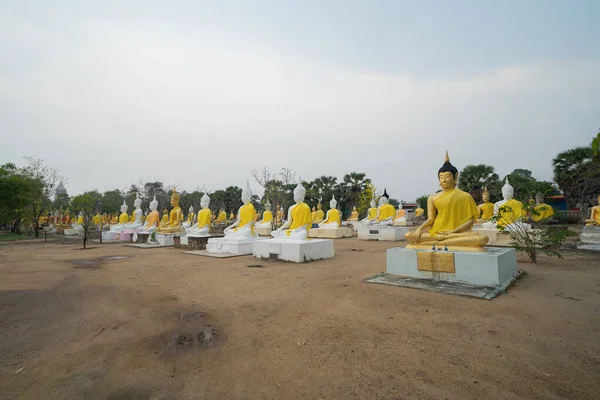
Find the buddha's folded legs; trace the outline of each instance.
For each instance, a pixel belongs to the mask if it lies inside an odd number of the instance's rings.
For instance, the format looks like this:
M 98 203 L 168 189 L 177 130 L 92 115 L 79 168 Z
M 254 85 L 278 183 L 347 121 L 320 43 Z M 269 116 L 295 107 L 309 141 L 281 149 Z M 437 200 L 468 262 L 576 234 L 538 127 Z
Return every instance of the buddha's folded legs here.
M 411 244 L 430 245 L 461 246 L 483 246 L 488 243 L 489 238 L 472 231 L 471 232 L 459 233 L 454 233 L 443 235 L 431 235 L 426 232 L 422 234 L 420 240 L 417 240 L 417 235 L 413 232 L 409 232 L 404 236 Z

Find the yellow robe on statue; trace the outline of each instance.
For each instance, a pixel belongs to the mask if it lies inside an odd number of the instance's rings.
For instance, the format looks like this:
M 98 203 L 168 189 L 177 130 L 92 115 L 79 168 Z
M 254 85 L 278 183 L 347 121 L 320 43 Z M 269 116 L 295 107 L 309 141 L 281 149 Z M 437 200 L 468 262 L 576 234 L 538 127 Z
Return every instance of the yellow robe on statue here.
M 262 221 L 263 223 L 270 222 L 273 220 L 273 214 L 271 211 L 267 210 L 263 213 Z
M 238 226 L 233 230 L 236 231 L 250 223 L 254 222 L 254 217 L 256 212 L 254 207 L 252 203 L 248 203 L 244 205 L 239 209 L 239 217 L 240 221 Z M 252 234 L 254 234 L 254 225 L 251 225 Z
M 147 228 L 145 229 L 148 229 L 154 226 L 158 227 L 160 222 L 160 215 L 158 211 L 154 210 L 149 213 L 147 217 L 146 216 Z
M 212 216 L 211 212 L 209 208 L 205 208 L 198 212 L 197 216 L 198 222 L 198 228 L 201 228 L 205 226 L 210 226 Z
M 218 222 L 225 222 L 227 219 L 227 215 L 225 211 L 221 211 L 218 216 L 217 221 Z
M 292 222 L 289 228 L 286 233 L 289 237 L 290 232 L 304 225 L 308 226 L 307 227 L 307 232 L 311 225 L 312 221 L 311 216 L 311 212 L 310 208 L 307 204 L 303 202 L 296 205 L 292 210 L 291 214 Z
M 437 210 L 437 214 L 434 223 L 429 232 L 430 236 L 435 236 L 438 232 L 452 231 L 469 220 L 478 218 L 479 211 L 472 196 L 464 191 L 455 188 L 451 190 L 442 192 L 434 201 L 434 205 Z
M 328 213 L 328 217 L 326 221 L 323 223 L 332 223 L 337 222 L 339 227 L 340 225 L 341 227 L 341 222 L 339 210 L 335 209 L 330 209 Z
M 316 212 L 316 217 L 317 217 L 316 221 L 320 222 L 323 221 L 323 220 L 325 216 L 324 211 L 320 209 L 319 208 Z
M 83 216 L 79 216 L 77 219 L 77 223 L 81 225 L 85 224 L 84 223 L 84 219 Z
M 494 204 L 490 202 L 485 202 L 481 204 L 480 203 L 479 208 L 481 214 L 480 218 L 485 221 L 487 221 L 493 217 L 494 213 Z
M 121 213 L 119 217 L 119 224 L 124 224 L 129 222 L 129 217 L 127 213 Z
M 381 221 L 387 219 L 396 215 L 396 211 L 394 207 L 389 204 L 385 204 L 381 206 L 380 205 L 379 209 L 380 214 L 378 220 L 379 221 Z
M 503 211 L 499 211 L 499 217 L 498 224 L 504 227 L 513 223 L 526 215 L 523 208 L 523 204 L 519 201 L 513 198 L 505 203 L 499 208 L 510 208 L 510 210 L 502 212 Z
M 534 209 L 538 214 L 532 216 L 532 220 L 536 222 L 552 217 L 554 215 L 554 211 L 552 207 L 550 205 L 543 203 L 542 203 L 535 206 Z
M 317 213 L 316 211 L 312 211 L 311 214 L 312 222 L 316 222 L 317 220 Z
M 377 208 L 373 207 L 368 209 L 368 219 L 371 220 L 375 218 L 377 214 Z

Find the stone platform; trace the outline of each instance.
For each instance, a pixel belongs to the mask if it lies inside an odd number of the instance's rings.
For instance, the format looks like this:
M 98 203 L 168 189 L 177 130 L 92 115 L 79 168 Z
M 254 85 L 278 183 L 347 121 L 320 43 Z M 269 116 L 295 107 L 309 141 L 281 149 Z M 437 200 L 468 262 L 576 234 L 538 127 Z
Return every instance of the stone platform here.
M 174 244 L 174 239 L 175 235 L 173 234 L 166 234 L 156 233 L 155 236 L 156 240 L 160 246 L 173 246 Z
M 345 227 L 341 227 L 336 229 L 314 228 L 309 229 L 308 236 L 310 238 L 319 238 L 336 239 L 341 238 L 352 237 L 352 229 Z
M 274 258 L 280 260 L 298 263 L 335 257 L 334 242 L 330 239 L 312 239 L 304 240 L 282 239 L 271 239 L 255 242 L 253 251 L 254 257 L 269 259 Z
M 506 233 L 502 233 L 496 229 L 474 228 L 471 230 L 489 238 L 487 245 L 492 246 L 509 247 L 511 240 L 510 236 Z
M 381 226 L 363 225 L 358 227 L 358 240 L 363 240 L 396 241 L 405 240 L 405 234 L 409 232 L 409 228 L 405 227 Z
M 129 244 L 125 244 L 125 246 L 130 247 L 132 247 L 146 249 L 161 248 L 172 247 L 172 245 L 150 244 L 152 243 L 131 243 Z
M 210 238 L 207 243 L 206 250 L 210 253 L 226 253 L 236 255 L 248 255 L 253 253 L 253 246 L 255 242 L 267 240 L 260 238 L 236 240 L 237 239 L 228 239 L 224 237 L 218 238 Z
M 580 236 L 580 241 L 577 245 L 577 249 L 587 250 L 600 251 L 600 226 L 583 226 Z
M 268 227 L 259 227 L 255 226 L 255 232 L 260 236 L 265 236 L 269 237 L 271 236 L 272 228 Z
M 461 283 L 478 286 L 496 287 L 505 288 L 513 282 L 517 275 L 517 268 L 516 251 L 512 248 L 502 248 L 486 247 L 487 252 L 459 252 L 423 250 L 415 250 L 399 247 L 386 250 L 386 274 L 406 277 L 439 281 Z
M 78 229 L 74 228 L 67 228 L 69 229 L 64 229 L 63 234 L 66 236 L 83 236 L 84 231 L 83 228 Z

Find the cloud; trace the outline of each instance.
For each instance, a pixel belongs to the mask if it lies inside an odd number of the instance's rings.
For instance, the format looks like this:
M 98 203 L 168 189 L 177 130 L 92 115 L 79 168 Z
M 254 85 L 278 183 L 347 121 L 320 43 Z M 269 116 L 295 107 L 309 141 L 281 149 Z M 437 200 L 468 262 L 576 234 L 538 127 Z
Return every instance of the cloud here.
M 178 184 L 190 191 L 205 184 L 212 190 L 229 185 L 242 185 L 255 167 L 291 167 L 306 179 L 355 171 L 365 171 L 380 188 L 386 187 L 393 198 L 408 200 L 437 189 L 435 175 L 447 148 L 456 167 L 481 163 L 494 165 L 501 176 L 517 168 L 529 168 L 538 178 L 551 179 L 551 160 L 559 151 L 588 143 L 595 131 L 600 105 L 597 95 L 600 91 L 600 60 L 541 62 L 537 64 L 503 66 L 477 76 L 466 76 L 459 79 L 416 79 L 407 74 L 382 74 L 272 49 L 248 39 L 229 37 L 218 31 L 180 29 L 158 25 L 91 20 L 80 22 L 52 34 L 16 20 L 2 30 L 14 33 L 25 49 L 3 67 L 0 76 L 0 120 L 10 141 L 0 151 L 1 158 L 14 160 L 27 153 L 45 159 L 47 163 L 61 168 L 70 178 L 70 193 L 96 188 L 101 190 L 127 186 L 141 176 Z

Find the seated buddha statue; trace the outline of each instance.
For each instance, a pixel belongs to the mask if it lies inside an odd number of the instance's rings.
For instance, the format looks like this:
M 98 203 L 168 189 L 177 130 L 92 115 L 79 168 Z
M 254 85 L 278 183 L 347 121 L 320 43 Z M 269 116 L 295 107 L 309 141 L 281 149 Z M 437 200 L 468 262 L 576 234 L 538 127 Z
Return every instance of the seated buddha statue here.
M 316 222 L 317 216 L 316 208 L 314 205 L 312 208 L 311 215 L 311 219 L 313 223 L 318 223 Z
M 190 236 L 201 237 L 210 236 L 210 230 L 212 218 L 212 213 L 209 207 L 211 199 L 207 193 L 206 189 L 203 190 L 204 193 L 200 201 L 201 209 L 197 215 L 197 223 L 192 226 L 187 232 L 187 235 Z
M 161 225 L 166 224 L 169 222 L 169 216 L 168 209 L 166 208 L 164 208 L 162 212 L 162 217 L 160 223 Z
M 227 221 L 227 215 L 226 213 L 222 208 L 219 212 L 218 216 L 216 220 L 217 223 L 223 223 Z
M 419 207 L 415 209 L 415 216 L 416 218 L 421 217 L 424 213 L 424 209 L 420 207 Z
M 534 212 L 532 216 L 532 220 L 536 222 L 546 220 L 550 218 L 554 215 L 554 211 L 552 207 L 544 202 L 544 194 L 538 193 L 535 200 L 536 205 L 533 208 Z
M 322 211 L 322 206 L 320 202 L 320 200 L 317 206 L 316 216 L 316 220 L 312 222 L 319 224 L 317 223 L 321 223 L 324 220 L 325 214 L 323 210 Z
M 450 162 L 447 151 L 445 161 L 438 173 L 438 178 L 442 190 L 430 196 L 427 203 L 428 213 L 428 219 L 413 232 L 408 232 L 405 236 L 409 243 L 405 248 L 414 249 L 430 249 L 434 246 L 438 248 L 443 246 L 449 250 L 472 251 L 485 251 L 484 245 L 488 242 L 489 238 L 472 231 L 471 228 L 480 214 L 472 196 L 456 187 L 458 171 Z M 429 232 L 424 231 L 429 228 Z
M 367 216 L 360 222 L 362 222 L 367 224 L 374 220 L 377 216 L 377 206 L 376 202 L 373 198 L 370 203 L 370 207 L 367 212 Z
M 84 219 L 83 210 L 81 210 L 78 215 L 77 219 L 71 224 L 72 228 L 83 228 L 84 223 L 85 223 Z
M 354 206 L 349 219 L 347 220 L 350 221 L 358 221 L 359 215 L 358 211 L 357 210 L 355 204 Z
M 375 218 L 369 221 L 369 225 L 388 226 L 393 225 L 394 218 L 396 214 L 396 210 L 393 206 L 389 204 L 389 196 L 384 188 L 384 192 L 380 199 L 380 204 L 377 209 L 377 213 Z
M 180 195 L 174 187 L 173 189 L 170 202 L 173 207 L 169 215 L 169 219 L 166 225 L 162 223 L 157 230 L 158 233 L 168 234 L 181 233 L 182 229 L 181 223 L 183 220 L 183 214 L 180 207 L 179 208 Z
M 299 182 L 293 193 L 295 204 L 288 209 L 288 217 L 286 222 L 279 228 L 271 233 L 274 238 L 283 239 L 289 239 L 304 240 L 307 238 L 308 230 L 312 224 L 311 211 L 308 205 L 304 201 L 306 190 Z
M 70 227 L 71 223 L 70 209 L 69 211 L 68 207 L 63 217 L 63 224 L 62 222 L 63 227 L 68 228 Z
M 120 209 L 121 210 L 121 214 L 119 215 L 118 220 L 116 224 L 111 225 L 110 230 L 112 232 L 122 232 L 125 228 L 126 230 L 126 226 L 129 222 L 129 217 L 127 213 L 128 207 L 126 204 L 125 199 Z
M 262 217 L 262 218 L 263 219 L 256 223 L 256 227 L 259 227 L 272 228 L 273 213 L 271 212 L 270 207 L 271 207 L 269 203 L 267 202 L 265 206 L 265 210 Z
M 97 226 L 101 224 L 102 220 L 102 218 L 98 211 L 92 219 L 92 224 L 95 226 Z
M 283 207 L 278 207 L 276 210 L 276 220 L 277 224 L 283 223 L 284 217 Z
M 161 223 L 160 218 L 160 213 L 157 211 L 158 205 L 155 195 L 152 201 L 151 201 L 149 206 L 151 211 L 146 217 L 143 225 L 141 226 L 140 231 L 144 233 L 151 233 L 156 231 L 160 223 Z
M 192 205 L 191 204 L 188 210 L 188 215 L 186 220 L 182 225 L 185 229 L 189 229 L 194 223 L 195 216 L 194 211 L 194 209 Z
M 598 204 L 590 209 L 590 218 L 585 220 L 584 222 L 586 226 L 600 226 L 600 196 L 598 196 L 597 199 Z
M 406 226 L 406 220 L 407 222 L 406 216 L 406 212 L 403 208 L 403 204 L 399 202 L 399 207 L 394 218 L 393 223 L 394 226 Z
M 126 230 L 136 230 L 140 229 L 143 225 L 143 212 L 141 208 L 142 202 L 143 201 L 139 198 L 139 194 L 136 194 L 136 198 L 134 201 L 134 206 L 135 208 L 131 216 L 132 218 L 129 223 L 126 224 L 123 229 Z
M 319 228 L 326 229 L 336 229 L 340 227 L 341 223 L 340 212 L 336 209 L 337 205 L 337 201 L 336 201 L 334 196 L 332 196 L 332 200 L 330 202 L 330 208 L 327 212 L 325 219 L 319 224 Z
M 479 219 L 483 222 L 489 221 L 493 217 L 494 213 L 494 204 L 490 202 L 490 194 L 486 186 L 482 195 L 483 203 L 478 206 L 478 209 L 480 214 Z
M 242 191 L 241 199 L 243 204 L 238 211 L 236 221 L 224 230 L 225 238 L 228 239 L 249 239 L 257 236 L 254 229 L 254 221 L 255 209 L 251 201 L 253 193 L 249 185 L 248 181 L 246 186 Z
M 229 216 L 229 220 L 232 220 L 236 218 L 233 213 L 232 211 Z
M 521 202 L 513 198 L 514 190 L 506 177 L 504 185 L 502 189 L 503 200 L 499 201 L 494 204 L 494 215 L 498 217 L 496 224 L 489 222 L 484 223 L 483 227 L 487 229 L 494 228 L 502 230 L 511 230 L 519 228 L 527 229 L 531 229 L 530 225 L 521 221 L 526 217 L 526 212 Z

